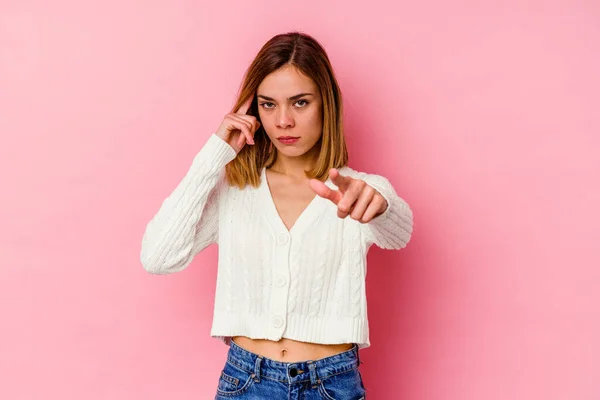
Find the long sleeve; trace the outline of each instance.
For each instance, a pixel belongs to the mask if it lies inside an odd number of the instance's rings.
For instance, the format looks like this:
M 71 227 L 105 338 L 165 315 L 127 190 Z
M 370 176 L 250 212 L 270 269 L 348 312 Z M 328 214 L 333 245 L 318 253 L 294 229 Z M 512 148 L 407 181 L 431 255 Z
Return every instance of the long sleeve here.
M 375 244 L 379 247 L 385 249 L 400 249 L 406 247 L 411 237 L 413 229 L 413 214 L 411 209 L 407 202 L 398 195 L 388 179 L 380 175 L 361 173 L 347 168 L 351 177 L 362 180 L 375 189 L 384 197 L 388 204 L 386 211 L 373 219 L 368 223 L 362 225 L 363 233 L 366 239 L 367 245 Z
M 154 274 L 166 274 L 180 271 L 189 265 L 197 253 L 218 240 L 218 198 L 225 165 L 236 157 L 236 152 L 230 145 L 217 136 L 213 134 L 194 158 L 187 173 L 172 192 L 163 202 L 155 216 L 147 224 L 142 240 L 140 259 L 145 270 Z

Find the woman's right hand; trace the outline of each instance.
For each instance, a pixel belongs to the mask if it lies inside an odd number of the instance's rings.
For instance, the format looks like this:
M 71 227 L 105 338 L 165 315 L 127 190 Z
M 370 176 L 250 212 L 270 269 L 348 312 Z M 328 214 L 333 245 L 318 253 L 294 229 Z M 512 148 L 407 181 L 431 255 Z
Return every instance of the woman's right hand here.
M 246 115 L 254 97 L 250 97 L 239 109 L 237 112 L 225 115 L 223 121 L 215 134 L 225 141 L 239 153 L 246 143 L 253 145 L 254 143 L 253 137 L 256 130 L 258 130 L 261 124 L 253 115 Z

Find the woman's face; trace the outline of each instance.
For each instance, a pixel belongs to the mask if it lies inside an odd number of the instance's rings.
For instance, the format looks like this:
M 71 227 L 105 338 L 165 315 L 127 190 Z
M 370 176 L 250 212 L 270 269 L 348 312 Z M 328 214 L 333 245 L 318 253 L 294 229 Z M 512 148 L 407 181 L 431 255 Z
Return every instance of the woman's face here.
M 258 109 L 261 122 L 267 134 L 280 154 L 290 157 L 295 157 L 303 155 L 313 148 L 320 138 L 322 133 L 322 101 L 319 89 L 312 79 L 303 74 L 292 66 L 285 66 L 267 76 L 260 84 L 257 90 Z

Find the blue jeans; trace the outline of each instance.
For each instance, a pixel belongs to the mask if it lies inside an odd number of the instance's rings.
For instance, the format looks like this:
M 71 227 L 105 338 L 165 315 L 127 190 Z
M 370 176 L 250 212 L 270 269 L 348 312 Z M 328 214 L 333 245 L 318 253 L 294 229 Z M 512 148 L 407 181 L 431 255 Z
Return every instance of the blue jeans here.
M 365 400 L 365 390 L 359 370 L 360 361 L 356 344 L 349 350 L 326 358 L 293 363 L 276 361 L 250 352 L 231 341 L 225 365 L 221 373 L 215 400 L 235 399 L 256 400 L 269 399 L 280 400 Z

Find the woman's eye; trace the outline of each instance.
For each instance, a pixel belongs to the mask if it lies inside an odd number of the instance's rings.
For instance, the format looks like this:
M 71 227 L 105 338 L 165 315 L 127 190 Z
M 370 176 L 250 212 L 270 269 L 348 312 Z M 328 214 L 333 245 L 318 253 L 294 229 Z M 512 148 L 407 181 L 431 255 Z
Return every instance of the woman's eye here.
M 271 102 L 264 102 L 259 104 L 262 107 L 266 109 L 270 109 L 274 108 L 274 104 Z M 301 99 L 302 100 L 298 100 L 295 104 L 300 108 L 302 108 L 304 107 L 309 103 L 307 100 Z

